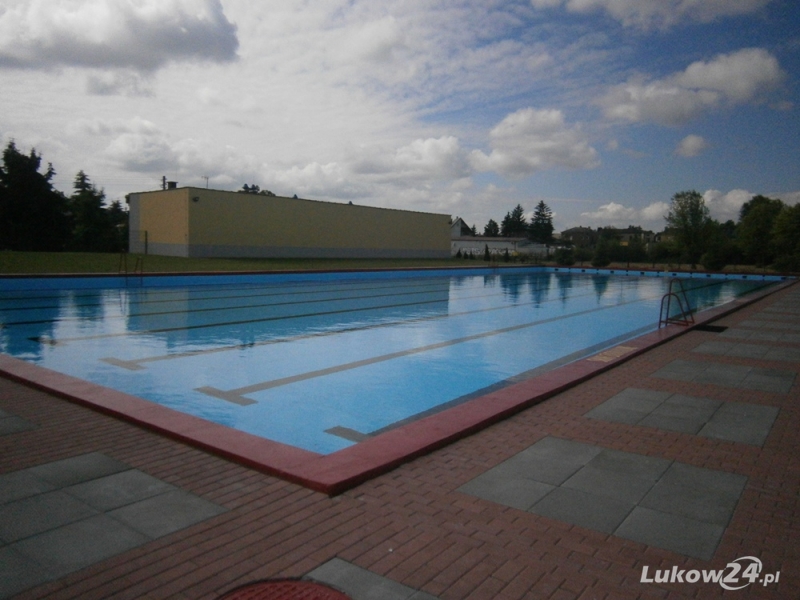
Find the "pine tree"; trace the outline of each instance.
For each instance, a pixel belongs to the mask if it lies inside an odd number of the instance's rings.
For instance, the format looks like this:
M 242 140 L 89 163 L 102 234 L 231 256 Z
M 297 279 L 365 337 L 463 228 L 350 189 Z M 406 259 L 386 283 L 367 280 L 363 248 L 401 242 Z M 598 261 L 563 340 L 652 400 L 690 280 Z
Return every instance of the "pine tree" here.
M 117 234 L 112 223 L 111 215 L 104 205 L 105 201 L 104 189 L 99 191 L 82 169 L 76 176 L 73 185 L 74 192 L 69 199 L 69 203 L 73 226 L 71 239 L 69 245 L 70 249 L 76 251 L 99 252 L 110 252 L 119 250 Z
M 548 206 L 541 200 L 536 207 L 528 231 L 528 235 L 531 240 L 538 243 L 547 244 L 551 242 L 554 228 L 553 223 L 552 212 Z
M 63 194 L 54 189 L 51 182 L 56 173 L 51 163 L 43 174 L 39 172 L 42 160 L 33 148 L 28 155 L 21 154 L 11 140 L 3 152 L 3 164 L 0 168 L 0 249 L 27 251 L 56 251 L 64 249 L 70 234 L 70 220 L 66 199 Z
M 501 235 L 505 237 L 524 237 L 527 229 L 527 222 L 524 213 L 524 209 L 518 204 L 512 211 L 506 214 L 501 225 Z

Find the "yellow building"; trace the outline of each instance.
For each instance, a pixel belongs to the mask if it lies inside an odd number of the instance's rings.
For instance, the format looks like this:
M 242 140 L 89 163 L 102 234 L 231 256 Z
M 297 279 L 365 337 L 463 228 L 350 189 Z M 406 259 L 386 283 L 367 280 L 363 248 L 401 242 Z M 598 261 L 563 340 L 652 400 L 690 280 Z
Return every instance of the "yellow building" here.
M 129 194 L 130 252 L 185 257 L 298 257 L 351 258 L 448 258 L 450 254 L 450 215 L 397 210 L 294 198 L 186 187 L 155 191 Z

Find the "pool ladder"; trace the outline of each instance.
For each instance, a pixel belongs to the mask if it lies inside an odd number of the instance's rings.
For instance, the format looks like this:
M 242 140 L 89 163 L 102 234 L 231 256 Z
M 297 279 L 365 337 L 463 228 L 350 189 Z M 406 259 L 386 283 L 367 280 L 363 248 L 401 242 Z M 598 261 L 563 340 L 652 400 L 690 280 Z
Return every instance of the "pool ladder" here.
M 135 278 L 138 276 L 138 282 L 140 286 L 143 285 L 143 265 L 144 261 L 143 257 L 136 257 L 132 270 L 129 271 L 128 254 L 123 251 L 120 255 L 119 266 L 119 274 L 124 275 L 126 287 L 127 285 L 128 287 L 131 276 Z
M 672 278 L 669 282 L 668 292 L 662 297 L 660 310 L 659 323 L 658 328 L 671 324 L 675 324 L 683 326 L 688 326 L 695 323 L 694 319 L 687 295 L 680 279 Z M 673 309 L 673 302 L 677 307 L 676 315 L 672 315 Z

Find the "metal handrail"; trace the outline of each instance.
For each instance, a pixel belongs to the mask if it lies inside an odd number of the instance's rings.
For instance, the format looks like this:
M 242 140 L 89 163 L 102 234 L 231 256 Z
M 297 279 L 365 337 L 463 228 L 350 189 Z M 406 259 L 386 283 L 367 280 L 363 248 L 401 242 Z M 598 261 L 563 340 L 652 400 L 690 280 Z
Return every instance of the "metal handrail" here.
M 659 318 L 658 328 L 671 324 L 675 324 L 683 326 L 688 326 L 695 323 L 692 310 L 685 290 L 680 279 L 672 278 L 669 282 L 668 292 L 662 297 Z M 673 299 L 677 302 L 679 312 L 676 316 L 671 316 Z M 677 284 L 677 291 L 672 288 Z

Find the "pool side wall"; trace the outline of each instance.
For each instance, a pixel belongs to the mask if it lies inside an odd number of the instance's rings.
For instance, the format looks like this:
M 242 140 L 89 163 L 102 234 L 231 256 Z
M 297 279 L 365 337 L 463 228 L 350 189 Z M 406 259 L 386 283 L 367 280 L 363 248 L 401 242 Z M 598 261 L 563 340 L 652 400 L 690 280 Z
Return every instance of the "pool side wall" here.
M 139 398 L 0 354 L 0 375 L 55 394 L 66 399 L 147 428 L 251 467 L 330 495 L 336 495 L 404 463 L 469 435 L 591 378 L 667 341 L 691 331 L 693 327 L 709 323 L 795 283 L 794 279 L 787 281 L 695 315 L 695 325 L 691 327 L 671 325 L 625 342 L 594 355 L 389 431 L 329 455 L 321 455 L 241 432 L 185 414 Z

